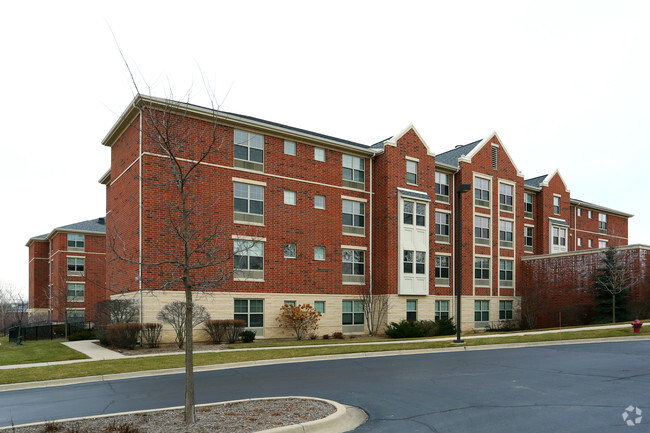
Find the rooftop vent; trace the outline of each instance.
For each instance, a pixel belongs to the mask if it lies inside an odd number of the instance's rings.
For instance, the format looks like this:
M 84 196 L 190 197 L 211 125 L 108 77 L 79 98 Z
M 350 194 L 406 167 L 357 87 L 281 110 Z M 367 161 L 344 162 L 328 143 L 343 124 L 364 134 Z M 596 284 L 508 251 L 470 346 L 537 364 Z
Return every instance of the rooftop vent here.
M 105 217 L 102 217 L 98 218 L 97 222 L 101 225 L 105 225 Z

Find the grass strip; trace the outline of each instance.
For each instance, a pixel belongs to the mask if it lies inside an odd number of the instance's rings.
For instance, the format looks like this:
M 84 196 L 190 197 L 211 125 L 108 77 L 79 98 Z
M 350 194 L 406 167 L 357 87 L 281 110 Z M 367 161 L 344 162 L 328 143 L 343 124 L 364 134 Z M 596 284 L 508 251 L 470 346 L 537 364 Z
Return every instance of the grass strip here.
M 62 344 L 62 340 L 54 340 L 26 341 L 20 346 L 8 341 L 8 337 L 4 337 L 0 339 L 0 365 L 4 365 L 25 364 L 43 362 L 50 362 L 80 359 L 88 359 L 87 356 L 68 347 Z
M 184 364 L 184 354 L 151 357 L 137 357 L 114 360 L 87 362 L 44 367 L 36 367 L 1 371 L 0 383 L 5 384 L 102 375 L 175 368 L 182 368 Z M 243 350 L 224 352 L 195 352 L 195 366 L 214 365 L 229 363 L 315 356 L 357 353 L 442 348 L 451 347 L 451 341 L 413 342 L 404 341 L 397 344 L 383 344 L 369 345 L 361 343 L 350 346 L 332 346 L 328 347 L 312 346 L 257 351 Z M 561 338 L 559 333 L 519 336 L 465 339 L 467 346 L 567 340 L 572 340 L 589 338 L 620 337 L 633 336 L 632 329 L 618 329 L 592 330 L 562 333 Z M 642 334 L 649 335 L 650 329 L 646 328 Z

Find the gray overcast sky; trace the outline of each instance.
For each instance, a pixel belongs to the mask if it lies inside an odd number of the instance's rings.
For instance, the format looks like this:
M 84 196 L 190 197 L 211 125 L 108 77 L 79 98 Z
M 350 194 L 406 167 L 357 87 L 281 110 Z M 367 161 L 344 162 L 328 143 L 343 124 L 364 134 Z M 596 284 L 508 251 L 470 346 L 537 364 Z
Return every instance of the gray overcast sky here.
M 650 1 L 403 1 L 330 1 L 325 2 L 253 1 L 6 2 L 0 14 L 0 67 L 2 142 L 0 165 L 2 247 L 0 251 L 0 278 L 26 290 L 28 283 L 27 239 L 63 225 L 101 216 L 105 213 L 104 189 L 97 181 L 109 167 L 110 150 L 99 143 L 133 97 L 134 90 L 113 38 L 113 31 L 141 89 L 156 96 L 172 96 L 202 105 L 209 104 L 208 94 L 215 94 L 223 110 L 249 115 L 368 144 L 390 136 L 413 123 L 436 154 L 481 138 L 496 130 L 520 170 L 529 178 L 558 169 L 570 188 L 572 197 L 635 214 L 629 224 L 629 242 L 650 244 L 649 163 L 650 111 Z

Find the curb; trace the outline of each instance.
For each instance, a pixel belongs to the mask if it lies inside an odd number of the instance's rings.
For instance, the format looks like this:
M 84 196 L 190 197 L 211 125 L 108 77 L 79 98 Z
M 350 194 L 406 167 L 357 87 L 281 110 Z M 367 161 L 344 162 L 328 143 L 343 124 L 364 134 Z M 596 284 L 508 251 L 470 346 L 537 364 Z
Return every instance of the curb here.
M 334 401 L 316 397 L 296 396 L 282 396 L 278 397 L 255 398 L 194 405 L 196 408 L 242 402 L 265 400 L 290 399 L 312 400 L 319 401 L 329 404 L 335 407 L 335 412 L 324 418 L 307 422 L 258 431 L 257 433 L 342 433 L 353 430 L 367 421 L 368 417 L 365 411 L 356 407 L 344 405 Z M 70 422 L 87 419 L 107 418 L 117 416 L 128 415 L 142 413 L 152 413 L 169 410 L 183 409 L 185 406 L 177 406 L 164 408 L 106 414 L 84 417 L 79 417 L 24 424 L 4 427 L 0 427 L 0 431 L 12 431 L 17 428 L 39 426 L 54 422 L 59 423 Z
M 628 337 L 611 337 L 581 340 L 542 341 L 536 342 L 482 345 L 470 346 L 462 345 L 454 347 L 425 349 L 407 349 L 390 351 L 362 352 L 343 354 L 273 359 L 209 365 L 194 367 L 194 372 L 212 371 L 259 366 L 346 359 L 367 358 L 386 356 L 396 356 L 486 350 L 509 349 L 532 347 L 554 346 L 578 344 L 588 344 L 610 342 L 643 341 L 650 341 L 650 336 L 632 336 Z M 93 382 L 100 382 L 136 378 L 160 375 L 181 374 L 185 372 L 184 367 L 170 369 L 152 370 L 96 376 L 60 379 L 37 382 L 28 382 L 0 385 L 0 392 L 28 389 L 60 386 Z

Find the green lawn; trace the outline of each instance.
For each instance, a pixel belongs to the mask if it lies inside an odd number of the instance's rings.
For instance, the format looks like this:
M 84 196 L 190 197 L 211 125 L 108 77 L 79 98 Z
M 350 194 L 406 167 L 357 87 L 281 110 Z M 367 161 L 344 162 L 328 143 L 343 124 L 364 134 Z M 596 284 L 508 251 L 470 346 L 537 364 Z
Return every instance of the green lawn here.
M 0 337 L 0 365 L 8 365 L 58 361 L 80 359 L 87 359 L 88 357 L 60 343 L 64 340 L 25 341 L 21 346 L 17 346 L 14 342 L 9 342 L 7 337 Z
M 1 371 L 0 382 L 4 384 L 111 374 L 184 367 L 184 356 L 179 354 L 154 357 L 134 357 L 116 360 L 88 362 L 46 367 L 38 367 Z M 452 346 L 450 341 L 413 342 L 401 341 L 396 344 L 382 344 L 370 345 L 361 343 L 350 346 L 323 347 L 312 343 L 308 339 L 307 344 L 285 349 L 255 350 L 241 350 L 225 352 L 195 353 L 195 366 L 287 358 L 367 352 L 444 348 Z M 496 337 L 477 339 L 465 339 L 467 346 L 495 344 L 584 339 L 589 338 L 618 337 L 629 337 L 634 335 L 631 328 L 580 331 L 524 336 Z M 650 327 L 643 327 L 643 334 L 650 335 Z M 244 347 L 260 347 L 262 344 L 255 343 Z M 349 343 L 357 343 L 354 339 L 342 341 Z

